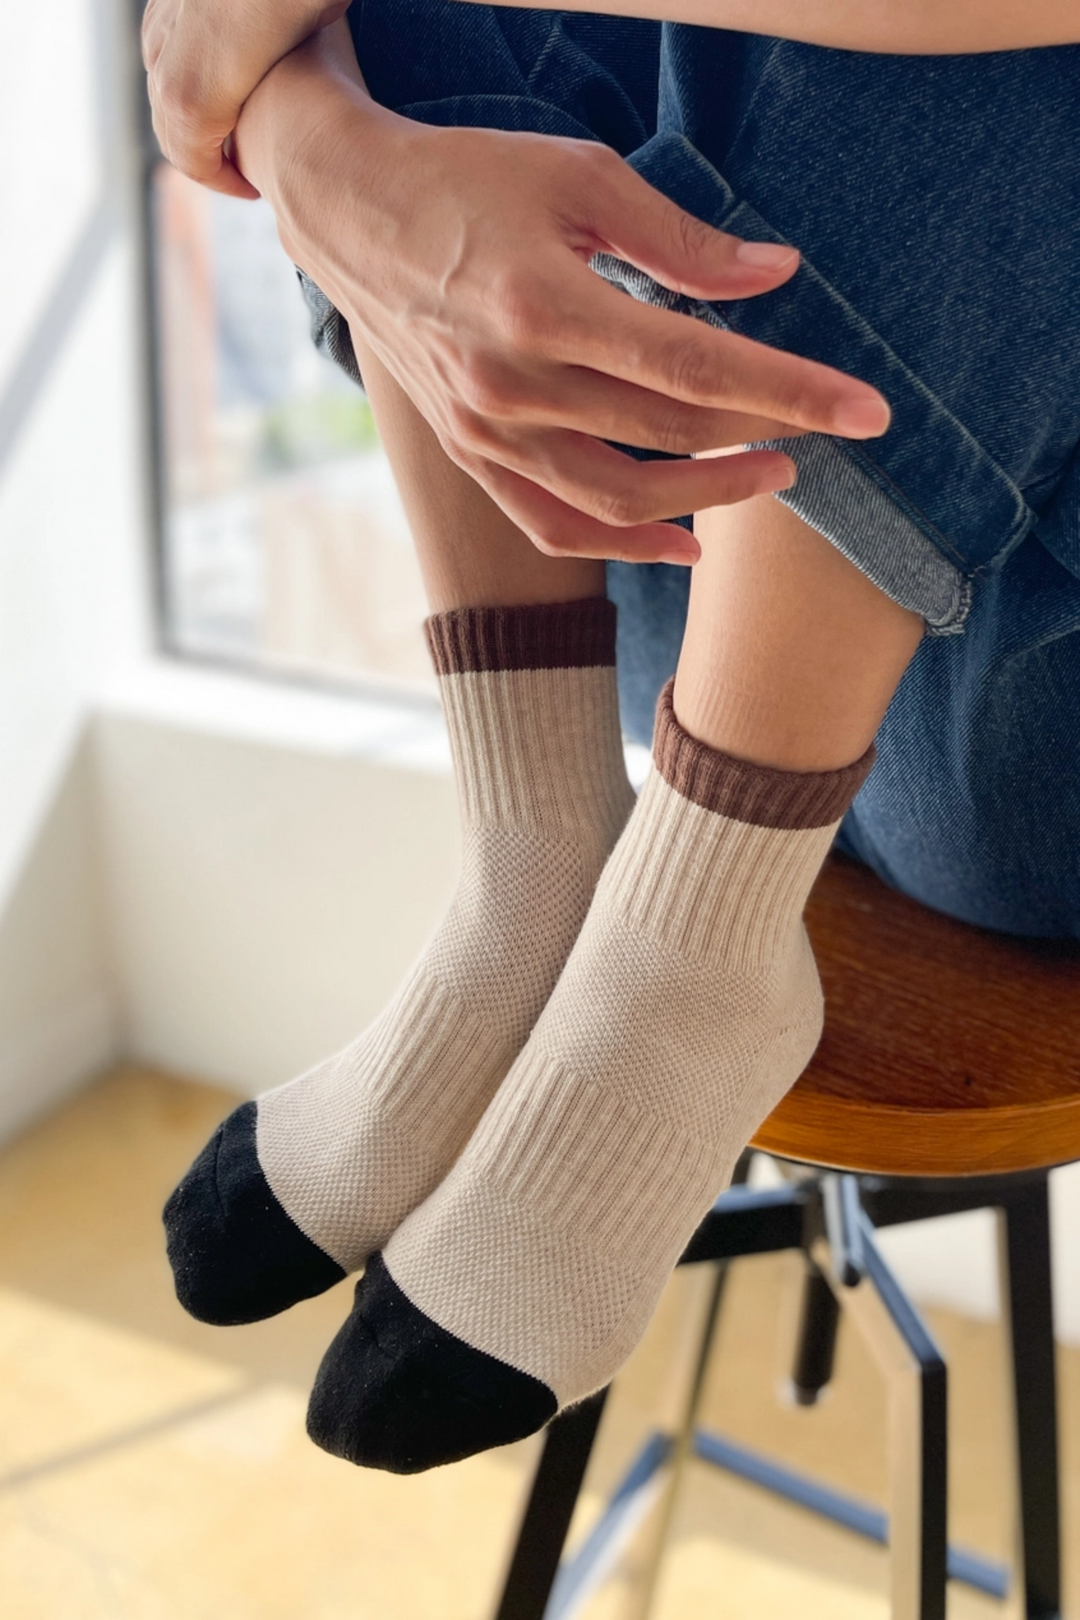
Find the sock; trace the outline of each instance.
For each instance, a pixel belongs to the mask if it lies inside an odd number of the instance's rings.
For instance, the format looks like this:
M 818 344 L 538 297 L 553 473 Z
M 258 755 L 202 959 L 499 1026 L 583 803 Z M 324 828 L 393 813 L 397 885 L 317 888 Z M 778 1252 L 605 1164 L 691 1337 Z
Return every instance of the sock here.
M 584 920 L 597 879 L 634 803 L 621 743 L 614 669 L 615 609 L 599 596 L 574 602 L 509 608 L 467 608 L 434 615 L 426 624 L 450 735 L 463 821 L 463 872 L 450 910 L 394 1002 L 351 1046 L 298 1079 L 240 1107 L 219 1128 L 165 1205 L 165 1225 L 178 1298 L 194 1316 L 220 1324 L 257 1320 L 322 1291 L 365 1262 L 448 1172 L 541 1012 Z
M 802 918 L 803 906 L 844 811 L 871 767 L 872 753 L 844 770 L 805 774 L 761 768 L 728 757 L 690 738 L 674 717 L 671 682 L 659 700 L 651 774 L 595 892 L 588 916 L 552 996 L 467 1147 L 444 1182 L 399 1228 L 358 1285 L 353 1311 L 324 1358 L 309 1406 L 308 1433 L 324 1448 L 363 1465 L 410 1473 L 520 1438 L 609 1381 L 643 1334 L 665 1282 L 700 1220 L 727 1184 L 742 1147 L 807 1064 L 820 1036 L 823 997 Z

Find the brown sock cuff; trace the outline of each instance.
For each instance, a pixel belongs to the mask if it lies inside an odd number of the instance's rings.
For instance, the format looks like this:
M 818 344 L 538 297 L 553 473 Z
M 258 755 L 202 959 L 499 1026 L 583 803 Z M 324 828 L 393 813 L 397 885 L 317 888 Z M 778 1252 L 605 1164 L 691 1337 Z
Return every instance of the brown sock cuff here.
M 561 603 L 508 607 L 465 607 L 433 615 L 425 621 L 425 630 L 437 674 L 441 676 L 459 673 L 585 667 L 615 664 L 616 606 L 605 597 L 597 596 Z
M 747 824 L 776 829 L 814 829 L 840 820 L 868 775 L 876 757 L 873 744 L 859 760 L 840 769 L 818 772 L 792 772 L 745 762 L 710 747 L 689 735 L 676 720 L 673 705 L 674 677 L 663 687 L 657 707 L 652 756 L 658 771 L 676 792 L 706 809 Z

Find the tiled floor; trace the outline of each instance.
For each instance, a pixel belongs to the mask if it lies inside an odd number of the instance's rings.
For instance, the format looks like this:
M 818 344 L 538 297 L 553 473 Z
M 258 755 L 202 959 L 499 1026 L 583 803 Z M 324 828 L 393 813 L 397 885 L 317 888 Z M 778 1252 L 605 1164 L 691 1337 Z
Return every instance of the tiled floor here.
M 172 1299 L 158 1216 L 164 1195 L 234 1098 L 212 1088 L 127 1070 L 105 1079 L 9 1148 L 0 1161 L 0 1609 L 5 1620 L 481 1620 L 489 1613 L 536 1449 L 534 1441 L 408 1480 L 352 1469 L 311 1447 L 302 1430 L 306 1390 L 322 1349 L 346 1311 L 348 1284 L 267 1324 L 220 1331 L 189 1321 Z M 886 1619 L 885 1553 L 700 1465 L 693 1466 L 678 1503 L 653 1620 Z M 735 1270 L 707 1400 L 707 1423 L 876 1500 L 884 1488 L 882 1390 L 858 1340 L 844 1336 L 835 1390 L 821 1408 L 804 1413 L 778 1401 L 793 1281 L 787 1259 L 745 1261 Z M 994 1329 L 939 1312 L 931 1319 L 952 1367 L 954 1538 L 1001 1557 L 1007 1545 L 1000 1359 Z M 703 1278 L 684 1272 L 673 1285 L 610 1410 L 575 1534 L 580 1533 L 649 1430 L 662 1421 Z M 1068 1545 L 1080 1546 L 1080 1351 L 1061 1358 Z M 589 1620 L 614 1620 L 628 1613 L 634 1551 L 588 1606 Z M 958 1588 L 951 1599 L 955 1620 L 997 1615 L 999 1606 Z

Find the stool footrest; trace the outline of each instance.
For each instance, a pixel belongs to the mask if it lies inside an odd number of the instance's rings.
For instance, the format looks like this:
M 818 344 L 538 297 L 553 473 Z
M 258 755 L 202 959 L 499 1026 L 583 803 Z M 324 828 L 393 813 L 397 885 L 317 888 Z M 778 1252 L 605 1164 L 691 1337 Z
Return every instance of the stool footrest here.
M 722 1260 L 803 1247 L 807 1214 L 816 1195 L 816 1188 L 796 1185 L 765 1189 L 735 1185 L 723 1193 L 700 1224 L 678 1263 L 685 1264 Z
M 883 1546 L 888 1544 L 888 1515 L 882 1510 L 703 1429 L 697 1431 L 694 1438 L 694 1454 L 700 1459 L 767 1490 Z M 1010 1576 L 1008 1568 L 968 1550 L 951 1545 L 948 1550 L 948 1576 L 952 1579 L 1000 1600 L 1008 1595 Z
M 543 1620 L 572 1620 L 608 1575 L 654 1501 L 673 1442 L 669 1436 L 657 1432 L 648 1437 L 625 1472 L 600 1517 L 576 1552 L 562 1562 Z M 698 1429 L 693 1436 L 693 1456 L 883 1546 L 888 1544 L 888 1516 L 883 1510 L 800 1473 L 710 1431 Z M 1008 1596 L 1010 1576 L 1009 1568 L 966 1549 L 950 1545 L 948 1552 L 948 1578 L 1001 1601 Z

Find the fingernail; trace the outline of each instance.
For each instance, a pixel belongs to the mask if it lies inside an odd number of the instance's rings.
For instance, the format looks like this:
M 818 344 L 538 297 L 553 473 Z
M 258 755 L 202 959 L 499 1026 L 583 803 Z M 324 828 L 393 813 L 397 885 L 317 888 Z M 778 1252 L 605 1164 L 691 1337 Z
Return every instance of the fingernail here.
M 786 465 L 779 467 L 769 475 L 768 480 L 761 493 L 776 493 L 791 488 L 797 482 L 798 470 L 794 462 L 786 458 Z
M 693 566 L 700 558 L 700 546 L 692 549 L 686 548 L 675 548 L 663 554 L 658 560 L 670 564 L 680 566 Z
M 798 257 L 797 250 L 787 245 L 758 242 L 740 242 L 735 253 L 736 260 L 753 267 L 765 269 L 778 269 L 786 267 Z
M 891 420 L 891 412 L 884 400 L 863 396 L 842 401 L 834 410 L 834 421 L 837 431 L 842 435 L 858 437 L 877 436 L 885 432 Z

